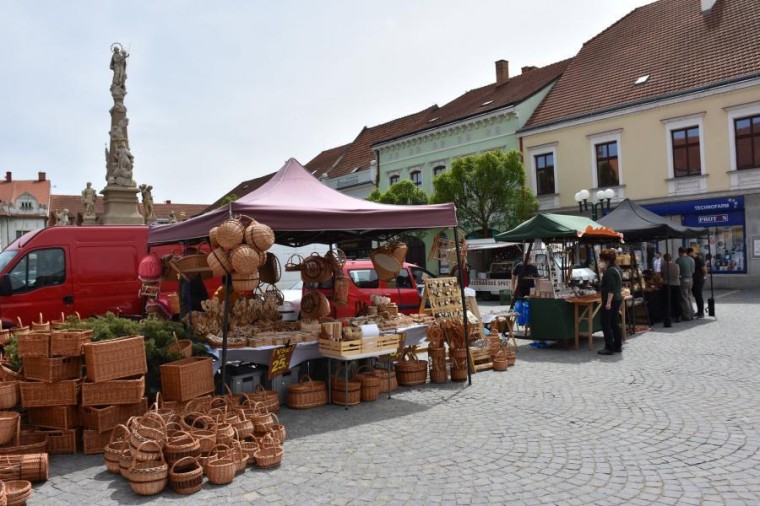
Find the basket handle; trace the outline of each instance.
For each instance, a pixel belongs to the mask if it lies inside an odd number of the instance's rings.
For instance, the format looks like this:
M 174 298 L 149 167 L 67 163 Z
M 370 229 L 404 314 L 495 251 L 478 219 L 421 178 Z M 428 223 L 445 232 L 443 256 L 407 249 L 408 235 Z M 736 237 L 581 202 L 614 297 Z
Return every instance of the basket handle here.
M 141 418 L 146 421 L 148 420 L 152 420 L 158 423 L 160 427 L 165 430 L 166 426 L 166 423 L 162 417 L 153 411 L 148 411 L 150 412 L 145 413 Z
M 20 316 L 17 316 L 18 327 L 21 328 L 23 328 L 23 324 L 21 319 Z
M 174 473 L 176 465 L 181 465 L 193 463 L 196 465 L 196 469 L 201 467 L 200 464 L 196 458 L 191 456 L 185 456 L 174 462 L 170 468 L 170 472 Z
M 130 433 L 131 433 L 129 428 L 122 424 L 119 424 L 113 429 L 111 437 L 109 440 L 109 444 L 110 444 L 116 441 L 124 441 L 129 437 Z M 119 439 L 115 439 L 117 432 L 121 429 L 125 432 L 127 437 L 125 438 Z
M 141 461 L 138 456 L 145 445 L 152 444 L 159 450 L 158 453 L 160 456 L 160 462 L 165 463 L 162 449 L 159 443 L 153 440 L 148 439 L 138 445 L 137 449 L 133 456 L 133 460 L 130 466 L 131 470 L 137 462 Z

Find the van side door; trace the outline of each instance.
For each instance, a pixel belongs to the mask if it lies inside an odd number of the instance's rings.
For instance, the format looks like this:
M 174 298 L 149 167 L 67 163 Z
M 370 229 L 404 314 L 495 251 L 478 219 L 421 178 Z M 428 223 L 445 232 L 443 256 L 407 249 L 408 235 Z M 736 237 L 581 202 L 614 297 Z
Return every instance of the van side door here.
M 41 313 L 44 321 L 59 319 L 62 312 L 70 316 L 74 311 L 73 286 L 67 247 L 55 247 L 30 251 L 8 269 L 12 291 L 11 295 L 3 298 L 2 305 L 3 317 L 11 319 L 20 318 L 26 326 L 32 321 L 39 321 Z

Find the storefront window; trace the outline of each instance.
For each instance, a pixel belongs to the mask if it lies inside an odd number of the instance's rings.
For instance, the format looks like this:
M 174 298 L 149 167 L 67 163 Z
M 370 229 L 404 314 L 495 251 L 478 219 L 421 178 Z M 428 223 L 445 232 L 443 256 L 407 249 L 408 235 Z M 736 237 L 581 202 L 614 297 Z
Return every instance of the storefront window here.
M 709 227 L 709 243 L 707 237 L 690 241 L 690 245 L 704 258 L 708 253 L 712 253 L 712 261 L 706 264 L 712 268 L 713 273 L 746 273 L 746 267 L 744 226 L 740 225 L 721 227 Z

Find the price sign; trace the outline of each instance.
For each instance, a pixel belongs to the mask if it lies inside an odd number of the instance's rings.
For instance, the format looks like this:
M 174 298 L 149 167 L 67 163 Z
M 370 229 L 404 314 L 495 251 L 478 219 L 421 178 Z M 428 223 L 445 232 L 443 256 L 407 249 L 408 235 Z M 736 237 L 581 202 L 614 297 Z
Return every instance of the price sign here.
M 271 355 L 268 373 L 268 379 L 270 380 L 276 376 L 280 375 L 289 370 L 289 364 L 294 351 L 296 347 L 296 344 L 290 345 L 289 343 L 282 347 L 274 348 Z

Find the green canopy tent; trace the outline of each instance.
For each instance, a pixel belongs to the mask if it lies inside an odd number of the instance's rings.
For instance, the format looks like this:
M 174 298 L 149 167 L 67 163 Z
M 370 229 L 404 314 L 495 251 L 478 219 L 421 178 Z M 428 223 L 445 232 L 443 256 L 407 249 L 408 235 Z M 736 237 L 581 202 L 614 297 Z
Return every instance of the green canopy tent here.
M 578 216 L 544 213 L 539 214 L 510 230 L 494 236 L 497 241 L 528 242 L 539 238 L 545 242 L 560 242 L 567 239 L 573 239 L 596 240 L 602 242 L 617 242 L 622 240 L 623 235 L 586 217 Z

